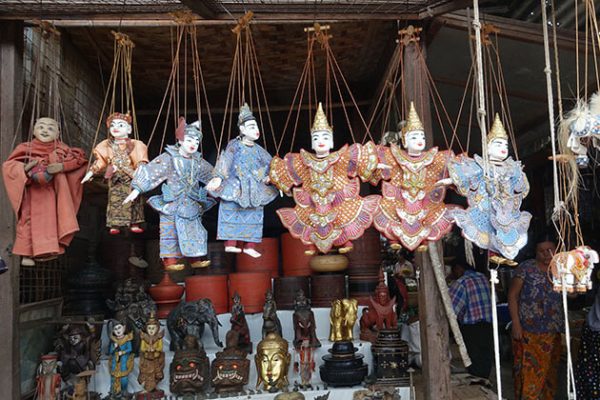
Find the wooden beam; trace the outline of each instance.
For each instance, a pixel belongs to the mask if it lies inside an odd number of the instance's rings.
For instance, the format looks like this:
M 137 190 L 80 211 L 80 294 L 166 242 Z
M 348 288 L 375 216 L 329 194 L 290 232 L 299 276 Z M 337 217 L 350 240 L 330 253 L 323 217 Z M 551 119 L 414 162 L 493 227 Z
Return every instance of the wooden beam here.
M 426 7 L 426 10 L 419 13 L 419 19 L 432 18 L 444 14 L 458 10 L 464 9 L 472 5 L 472 0 L 456 0 L 448 2 L 439 4 L 435 6 L 431 7 Z
M 20 367 L 18 325 L 19 321 L 19 262 L 18 257 L 11 256 L 9 251 L 14 240 L 15 228 L 14 215 L 3 184 L 0 190 L 0 241 L 1 246 L 0 253 L 10 269 L 0 277 L 0 336 L 3 342 L 0 348 L 0 391 L 3 399 L 11 399 L 16 400 L 20 398 Z M 2 95 L 0 99 L 0 160 L 6 160 L 12 151 L 12 145 L 16 130 L 22 97 L 23 44 L 24 36 L 22 21 L 5 21 L 0 23 L 0 91 Z
M 214 19 L 216 14 L 206 3 L 204 0 L 180 0 L 180 2 L 191 10 L 195 14 L 196 14 L 204 19 Z

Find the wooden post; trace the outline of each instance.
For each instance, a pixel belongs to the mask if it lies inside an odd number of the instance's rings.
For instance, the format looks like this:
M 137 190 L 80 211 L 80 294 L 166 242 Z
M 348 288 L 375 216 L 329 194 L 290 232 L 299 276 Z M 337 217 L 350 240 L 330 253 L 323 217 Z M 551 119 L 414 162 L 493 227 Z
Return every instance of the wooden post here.
M 450 376 L 449 335 L 447 319 L 436 282 L 428 251 L 415 253 L 415 262 L 420 271 L 419 302 L 419 309 L 421 344 L 421 352 L 423 367 L 423 381 L 425 400 L 452 399 Z M 427 146 L 431 147 L 433 143 L 433 138 L 428 80 L 424 69 L 425 41 L 422 37 L 420 42 L 421 52 L 416 48 L 414 43 L 409 44 L 405 49 L 402 75 L 405 82 L 407 101 L 414 101 L 416 109 L 425 128 Z M 439 259 L 443 259 L 441 253 Z M 409 103 L 405 102 L 407 108 Z
M 11 257 L 9 251 L 14 239 L 14 229 L 15 225 L 14 214 L 4 189 L 4 185 L 0 185 L 0 254 L 8 265 L 9 271 L 0 276 L 0 336 L 2 343 L 0 350 L 0 389 L 1 399 L 20 399 L 20 371 L 18 329 L 19 319 L 19 262 L 18 257 Z M 22 91 L 23 81 L 22 76 L 23 42 L 24 34 L 22 21 L 0 22 L 0 94 L 0 161 L 6 160 L 12 150 L 12 144 L 22 103 Z M 21 142 L 19 137 L 16 142 Z

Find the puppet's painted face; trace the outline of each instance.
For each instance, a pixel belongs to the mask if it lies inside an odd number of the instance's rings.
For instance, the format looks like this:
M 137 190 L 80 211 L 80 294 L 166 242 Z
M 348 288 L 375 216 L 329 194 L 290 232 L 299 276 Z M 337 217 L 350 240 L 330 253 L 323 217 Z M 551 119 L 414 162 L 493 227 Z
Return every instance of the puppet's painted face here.
M 258 139 L 260 136 L 260 131 L 257 122 L 254 120 L 249 120 L 244 123 L 244 124 L 239 126 L 239 130 L 241 135 L 245 137 L 248 140 L 254 141 Z
M 506 139 L 498 138 L 494 139 L 488 143 L 488 155 L 490 160 L 495 161 L 504 161 L 508 156 L 508 142 Z
M 418 153 L 422 152 L 425 148 L 426 144 L 425 135 L 424 131 L 420 130 L 412 130 L 414 131 L 409 131 L 405 134 L 404 145 L 405 149 L 410 153 Z
M 114 325 L 113 329 L 113 333 L 115 337 L 120 337 L 124 336 L 125 332 L 125 326 L 122 324 L 118 323 Z
M 330 132 L 325 130 L 316 131 L 312 132 L 311 136 L 312 144 L 312 149 L 318 154 L 323 154 L 327 153 L 332 150 L 334 145 L 333 140 L 333 134 Z
M 109 129 L 110 134 L 117 139 L 122 139 L 127 137 L 131 134 L 132 130 L 132 126 L 126 121 L 122 119 L 116 119 L 116 118 L 111 121 Z
M 146 329 L 146 333 L 151 336 L 153 336 L 157 334 L 159 330 L 159 328 L 158 326 L 154 324 L 149 324 L 151 325 L 147 325 Z
M 37 120 L 34 126 L 33 134 L 35 138 L 42 142 L 46 143 L 51 142 L 57 139 L 60 133 L 58 123 L 53 119 L 44 117 Z
M 73 335 L 69 335 L 68 339 L 71 346 L 75 346 L 81 342 L 82 338 L 83 337 L 79 334 L 71 334 Z
M 56 373 L 57 369 L 57 360 L 55 359 L 50 359 L 48 360 L 42 360 L 41 364 L 42 374 L 46 375 Z
M 179 143 L 181 147 L 186 154 L 190 155 L 194 153 L 198 150 L 200 142 L 198 138 L 194 136 L 189 135 L 185 135 L 183 141 L 179 141 Z

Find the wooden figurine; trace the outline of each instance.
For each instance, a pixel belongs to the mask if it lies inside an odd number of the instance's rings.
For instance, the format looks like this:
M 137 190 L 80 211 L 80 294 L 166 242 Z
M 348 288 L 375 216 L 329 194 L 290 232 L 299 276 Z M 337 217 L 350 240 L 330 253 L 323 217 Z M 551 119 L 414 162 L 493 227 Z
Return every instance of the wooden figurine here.
M 60 131 L 58 122 L 50 118 L 42 117 L 35 122 L 32 141 L 19 144 L 2 166 L 3 178 L 8 197 L 17 218 L 15 239 L 12 249 L 13 254 L 22 256 L 22 265 L 33 266 L 36 260 L 42 261 L 55 258 L 63 253 L 79 229 L 77 214 L 82 198 L 83 191 L 79 182 L 85 173 L 87 161 L 83 150 L 67 146 L 59 138 Z
M 233 298 L 233 302 L 230 321 L 231 325 L 231 329 L 238 333 L 238 337 L 237 344 L 239 348 L 249 354 L 252 353 L 252 343 L 250 339 L 250 334 L 247 322 L 245 316 L 244 310 L 240 295 L 235 291 Z
M 238 331 L 231 329 L 226 336 L 226 346 L 223 351 L 217 353 L 211 367 L 211 377 L 212 383 L 217 393 L 237 392 L 241 392 L 243 388 L 248 382 L 250 367 L 250 360 L 246 359 L 248 353 L 240 348 Z
M 41 361 L 37 370 L 36 383 L 36 393 L 35 398 L 38 400 L 60 400 L 60 392 L 62 380 L 60 375 L 57 370 L 58 366 L 58 355 L 55 353 L 49 353 L 41 357 Z
M 295 335 L 294 338 L 294 346 L 298 351 L 306 339 L 310 347 L 321 347 L 321 344 L 316 335 L 316 326 L 314 314 L 310 306 L 310 300 L 305 295 L 302 289 L 297 292 L 294 304 L 293 322 Z
M 330 341 L 334 342 L 345 341 L 353 341 L 353 328 L 357 319 L 358 303 L 356 299 L 337 299 L 332 302 L 330 314 Z
M 369 304 L 367 308 L 363 309 L 363 313 L 360 319 L 360 339 L 374 343 L 377 339 L 378 332 L 382 329 L 396 329 L 398 324 L 397 315 L 394 308 L 396 304 L 396 297 L 390 298 L 388 288 L 384 281 L 384 276 L 382 268 L 379 273 L 379 283 L 375 290 L 374 296 L 370 296 L 369 300 Z
M 126 333 L 126 324 L 117 320 L 113 320 L 110 335 L 109 353 L 110 357 L 109 363 L 109 367 L 111 378 L 111 388 L 110 393 L 112 398 L 118 398 L 127 395 L 128 377 L 133 370 L 134 362 L 134 357 L 132 344 L 133 336 L 132 332 Z
M 277 308 L 276 303 L 274 299 L 272 291 L 269 289 L 265 295 L 265 303 L 263 309 L 263 318 L 262 333 L 262 337 L 265 338 L 268 333 L 275 333 L 282 337 L 282 328 L 281 323 L 277 315 Z
M 182 347 L 176 351 L 170 367 L 170 390 L 172 394 L 179 396 L 183 396 L 187 394 L 193 394 L 205 392 L 210 383 L 210 374 L 209 361 L 201 342 L 199 342 L 195 336 L 189 335 L 184 338 Z
M 160 322 L 156 319 L 153 313 L 146 323 L 144 332 L 141 333 L 141 338 L 140 353 L 138 382 L 143 386 L 144 392 L 161 399 L 164 394 L 162 390 L 156 388 L 164 376 L 165 354 L 163 350 L 163 341 L 164 331 L 160 329 Z

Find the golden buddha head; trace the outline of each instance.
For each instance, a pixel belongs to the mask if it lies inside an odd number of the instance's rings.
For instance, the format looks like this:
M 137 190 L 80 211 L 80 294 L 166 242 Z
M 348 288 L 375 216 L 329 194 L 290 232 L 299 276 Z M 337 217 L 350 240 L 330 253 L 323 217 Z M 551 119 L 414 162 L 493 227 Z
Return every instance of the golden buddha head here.
M 47 143 L 57 140 L 60 133 L 59 125 L 57 121 L 51 118 L 45 117 L 41 117 L 36 120 L 33 130 L 33 134 L 35 138 L 42 142 Z
M 266 390 L 275 390 L 283 388 L 288 384 L 287 375 L 291 357 L 288 351 L 288 342 L 280 336 L 275 333 L 270 333 L 257 345 L 257 352 L 255 356 L 255 361 L 258 374 L 257 383 L 257 390 L 262 383 Z

